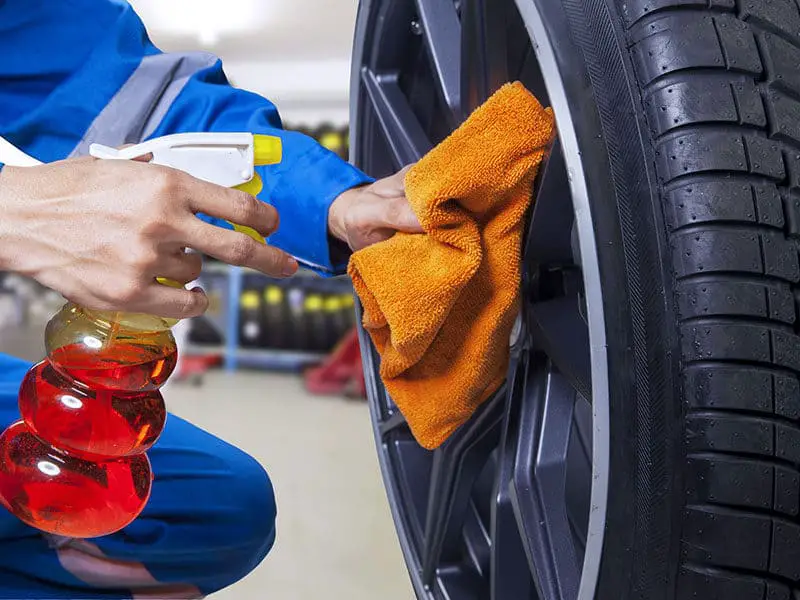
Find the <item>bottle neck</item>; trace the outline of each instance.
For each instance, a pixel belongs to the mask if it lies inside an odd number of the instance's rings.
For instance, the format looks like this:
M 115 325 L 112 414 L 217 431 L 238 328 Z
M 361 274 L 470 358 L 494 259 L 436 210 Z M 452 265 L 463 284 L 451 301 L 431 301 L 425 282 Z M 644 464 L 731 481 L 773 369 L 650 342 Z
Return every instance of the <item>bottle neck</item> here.
M 118 326 L 126 330 L 137 332 L 157 332 L 170 330 L 178 321 L 174 319 L 168 319 L 151 315 L 135 313 L 120 312 L 88 309 L 81 307 L 80 309 L 86 316 L 104 326 L 110 328 Z

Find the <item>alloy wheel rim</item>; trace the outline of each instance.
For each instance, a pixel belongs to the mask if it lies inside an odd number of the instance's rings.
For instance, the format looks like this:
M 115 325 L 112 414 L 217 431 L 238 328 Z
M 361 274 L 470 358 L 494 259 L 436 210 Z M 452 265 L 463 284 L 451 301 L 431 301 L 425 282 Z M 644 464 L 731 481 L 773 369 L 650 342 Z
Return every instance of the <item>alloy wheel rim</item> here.
M 458 600 L 470 598 L 561 600 L 588 600 L 594 597 L 602 551 L 608 484 L 608 381 L 602 296 L 591 212 L 578 143 L 556 57 L 543 14 L 534 0 L 362 0 L 354 73 L 355 108 L 352 121 L 352 155 L 357 165 L 380 177 L 419 159 L 505 82 L 517 79 L 554 110 L 560 133 L 540 171 L 533 191 L 535 202 L 525 237 L 521 314 L 512 337 L 510 370 L 506 384 L 438 450 L 429 453 L 418 446 L 378 378 L 379 359 L 364 330 L 360 330 L 370 402 L 383 476 L 414 587 L 420 597 Z

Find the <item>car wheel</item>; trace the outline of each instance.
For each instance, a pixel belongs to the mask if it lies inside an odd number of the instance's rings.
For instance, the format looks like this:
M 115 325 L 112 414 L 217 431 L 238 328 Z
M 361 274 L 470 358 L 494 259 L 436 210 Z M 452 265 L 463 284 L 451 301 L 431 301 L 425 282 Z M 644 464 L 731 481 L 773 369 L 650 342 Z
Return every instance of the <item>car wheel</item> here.
M 418 445 L 378 378 L 379 358 L 363 330 L 361 336 L 368 393 L 383 478 L 414 588 L 420 599 L 661 600 L 787 600 L 800 597 L 800 342 L 797 319 L 800 273 L 800 6 L 787 0 L 361 0 L 357 26 L 352 80 L 351 155 L 355 164 L 379 178 L 421 158 L 503 83 L 518 79 L 555 112 L 559 135 L 532 191 L 535 200 L 525 241 L 521 313 L 510 344 L 511 364 L 506 385 L 439 449 L 429 453 Z

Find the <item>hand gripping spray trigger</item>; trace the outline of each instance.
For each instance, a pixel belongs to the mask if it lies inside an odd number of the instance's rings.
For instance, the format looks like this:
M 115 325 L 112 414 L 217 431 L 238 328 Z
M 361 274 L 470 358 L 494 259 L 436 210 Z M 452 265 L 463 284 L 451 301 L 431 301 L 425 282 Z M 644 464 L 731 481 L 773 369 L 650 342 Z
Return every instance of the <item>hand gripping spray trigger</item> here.
M 140 514 L 149 499 L 153 477 L 147 451 L 162 434 L 166 418 L 165 404 L 159 388 L 167 381 L 177 362 L 177 347 L 170 329 L 176 322 L 150 315 L 91 310 L 68 302 L 48 323 L 45 336 L 47 358 L 29 369 L 18 392 L 21 418 L 0 435 L 0 502 L 26 524 L 49 533 L 78 539 L 108 535 L 125 527 Z M 257 195 L 263 184 L 254 167 L 281 162 L 281 139 L 244 133 L 193 133 L 166 136 L 121 150 L 94 144 L 89 153 L 98 159 L 127 160 L 153 154 L 150 162 L 182 170 L 200 179 Z M 11 166 L 32 166 L 40 163 L 0 138 L 0 161 Z M 263 243 L 263 238 L 250 228 L 234 225 L 235 229 Z M 178 283 L 160 279 L 159 283 L 180 287 Z

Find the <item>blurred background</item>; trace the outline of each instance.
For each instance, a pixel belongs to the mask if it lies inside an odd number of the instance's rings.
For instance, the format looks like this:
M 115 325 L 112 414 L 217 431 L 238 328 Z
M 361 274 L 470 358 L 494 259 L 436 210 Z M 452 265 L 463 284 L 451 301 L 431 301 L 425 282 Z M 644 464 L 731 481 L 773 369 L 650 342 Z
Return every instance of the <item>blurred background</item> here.
M 208 262 L 200 283 L 212 299 L 208 315 L 177 327 L 181 360 L 164 394 L 170 410 L 253 454 L 272 475 L 278 502 L 278 541 L 265 562 L 244 581 L 214 596 L 215 600 L 308 599 L 312 598 L 406 600 L 413 597 L 381 482 L 363 388 L 354 324 L 352 293 L 347 279 L 322 279 L 304 271 L 290 281 L 274 281 L 248 271 Z M 262 94 L 277 104 L 287 128 L 304 131 L 343 156 L 347 155 L 350 56 L 357 0 L 130 0 L 150 31 L 152 40 L 165 51 L 207 50 L 221 57 L 233 85 Z M 44 325 L 63 303 L 63 298 L 27 280 L 0 272 L 0 351 L 32 360 L 42 359 Z

